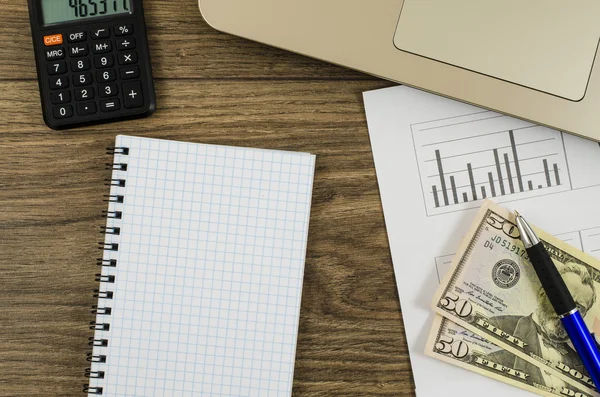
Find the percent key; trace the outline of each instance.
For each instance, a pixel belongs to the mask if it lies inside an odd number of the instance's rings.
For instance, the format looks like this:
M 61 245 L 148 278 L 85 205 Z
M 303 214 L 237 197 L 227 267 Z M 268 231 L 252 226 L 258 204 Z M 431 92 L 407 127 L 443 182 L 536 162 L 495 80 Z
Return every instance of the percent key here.
M 125 24 L 127 25 L 116 25 L 114 29 L 114 34 L 117 36 L 121 36 L 130 35 L 134 33 L 134 30 L 133 25 L 129 24 Z

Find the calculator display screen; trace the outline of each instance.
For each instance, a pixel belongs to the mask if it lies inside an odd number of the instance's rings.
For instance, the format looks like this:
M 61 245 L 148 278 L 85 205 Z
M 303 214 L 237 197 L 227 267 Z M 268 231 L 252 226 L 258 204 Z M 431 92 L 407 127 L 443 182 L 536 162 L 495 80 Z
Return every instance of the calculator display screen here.
M 64 22 L 69 22 L 98 17 L 130 13 L 132 9 L 131 4 L 131 0 L 40 0 L 44 23 L 46 25 L 54 24 Z

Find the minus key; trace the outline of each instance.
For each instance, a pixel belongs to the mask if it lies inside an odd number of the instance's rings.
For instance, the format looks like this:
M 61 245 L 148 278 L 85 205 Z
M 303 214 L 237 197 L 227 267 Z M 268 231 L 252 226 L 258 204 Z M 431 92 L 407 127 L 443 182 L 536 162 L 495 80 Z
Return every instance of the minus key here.
M 138 78 L 140 74 L 139 67 L 137 66 L 131 66 L 127 67 L 124 67 L 120 69 L 120 75 L 122 80 Z

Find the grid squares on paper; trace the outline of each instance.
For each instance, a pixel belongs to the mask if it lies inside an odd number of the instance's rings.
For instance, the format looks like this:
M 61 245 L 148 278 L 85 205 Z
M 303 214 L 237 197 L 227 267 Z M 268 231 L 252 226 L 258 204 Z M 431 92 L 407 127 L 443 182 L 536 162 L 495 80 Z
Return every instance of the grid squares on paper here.
M 109 286 L 113 293 L 112 314 L 98 319 L 110 323 L 110 331 L 97 331 L 96 337 L 108 338 L 109 346 L 95 348 L 93 353 L 107 355 L 107 364 L 92 364 L 92 370 L 105 370 L 105 379 L 91 380 L 90 385 L 103 387 L 106 396 L 290 396 L 291 392 L 310 209 L 315 158 L 308 154 L 194 144 L 134 137 L 118 136 L 116 146 L 129 148 L 129 156 L 122 156 L 127 164 L 124 204 L 119 204 L 124 219 L 108 221 L 108 226 L 120 224 L 120 236 L 107 236 L 107 241 L 118 241 L 120 251 L 104 255 L 118 260 L 118 268 L 103 268 L 103 274 L 115 275 L 115 283 Z

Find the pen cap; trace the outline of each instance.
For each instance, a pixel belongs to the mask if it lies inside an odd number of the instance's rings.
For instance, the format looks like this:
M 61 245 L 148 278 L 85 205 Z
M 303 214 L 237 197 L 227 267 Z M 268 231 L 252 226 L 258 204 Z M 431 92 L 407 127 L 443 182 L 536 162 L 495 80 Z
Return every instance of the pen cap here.
M 527 249 L 527 252 L 538 277 L 547 295 L 557 314 L 562 315 L 568 313 L 576 308 L 575 302 L 559 272 L 542 243 L 539 243 Z

